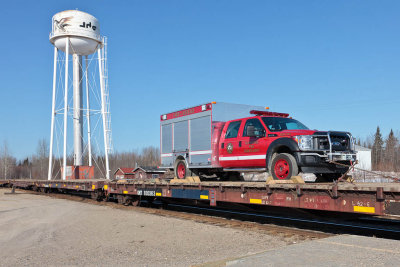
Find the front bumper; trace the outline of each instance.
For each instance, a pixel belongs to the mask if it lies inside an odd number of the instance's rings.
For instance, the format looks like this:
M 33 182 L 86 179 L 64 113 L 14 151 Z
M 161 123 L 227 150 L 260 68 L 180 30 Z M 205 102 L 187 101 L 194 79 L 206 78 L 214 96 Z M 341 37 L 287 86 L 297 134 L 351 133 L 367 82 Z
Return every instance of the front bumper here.
M 295 153 L 295 155 L 298 165 L 303 172 L 318 173 L 343 173 L 347 171 L 348 167 L 335 164 L 331 163 L 331 161 L 341 163 L 347 165 L 351 165 L 351 163 L 356 161 L 357 158 L 355 153 L 350 151 L 346 152 L 320 152 L 322 151 L 314 152 L 311 151 L 305 152 L 300 151 L 300 152 Z
M 355 153 L 351 153 L 350 152 L 346 153 L 327 153 L 328 159 L 331 161 L 351 161 L 355 162 L 357 159 L 357 157 Z
M 304 163 L 326 162 L 328 163 L 331 161 L 349 161 L 355 162 L 357 159 L 356 153 L 350 152 L 298 152 L 297 155 L 299 158 L 299 162 Z

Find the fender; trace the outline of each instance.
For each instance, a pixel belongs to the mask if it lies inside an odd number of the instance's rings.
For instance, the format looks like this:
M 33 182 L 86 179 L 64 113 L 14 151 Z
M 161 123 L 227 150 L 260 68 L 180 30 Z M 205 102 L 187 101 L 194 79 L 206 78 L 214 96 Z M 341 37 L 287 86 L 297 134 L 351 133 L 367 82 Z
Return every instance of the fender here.
M 291 138 L 280 138 L 275 140 L 268 146 L 266 157 L 266 168 L 268 172 L 268 169 L 269 163 L 273 154 L 280 150 L 280 148 L 286 147 L 290 149 L 292 152 L 296 152 L 299 151 L 298 143 Z

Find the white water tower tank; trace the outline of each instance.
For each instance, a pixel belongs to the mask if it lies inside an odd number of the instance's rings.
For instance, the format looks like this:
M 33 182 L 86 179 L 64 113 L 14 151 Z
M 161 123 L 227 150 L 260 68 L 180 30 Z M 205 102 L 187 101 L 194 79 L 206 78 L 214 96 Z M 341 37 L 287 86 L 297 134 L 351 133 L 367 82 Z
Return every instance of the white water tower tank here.
M 66 37 L 69 37 L 70 41 L 69 54 L 86 55 L 92 54 L 102 45 L 100 33 L 100 28 L 98 20 L 93 16 L 85 12 L 74 10 L 67 10 L 55 14 L 52 19 L 52 31 L 50 35 L 50 42 L 61 51 L 65 52 L 66 44 Z

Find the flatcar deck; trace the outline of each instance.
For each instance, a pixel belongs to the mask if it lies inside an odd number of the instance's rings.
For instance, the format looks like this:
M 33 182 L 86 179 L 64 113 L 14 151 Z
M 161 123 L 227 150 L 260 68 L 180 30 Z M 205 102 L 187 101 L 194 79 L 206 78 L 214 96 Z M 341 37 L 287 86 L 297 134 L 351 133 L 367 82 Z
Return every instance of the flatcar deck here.
M 122 201 L 137 201 L 143 199 L 177 199 L 207 203 L 211 206 L 216 206 L 222 203 L 233 203 L 247 205 L 252 205 L 255 209 L 259 206 L 269 206 L 317 210 L 363 214 L 386 216 L 391 215 L 400 215 L 400 183 L 358 183 L 354 184 L 346 182 L 336 184 L 328 183 L 284 184 L 267 184 L 263 182 L 210 182 L 188 183 L 172 183 L 165 181 L 143 181 L 131 180 L 109 181 L 102 179 L 93 180 L 69 180 L 65 181 L 55 180 L 0 180 L 0 185 L 6 185 L 21 188 L 47 191 L 66 192 L 71 191 L 90 194 L 96 197 L 100 196 L 118 198 Z

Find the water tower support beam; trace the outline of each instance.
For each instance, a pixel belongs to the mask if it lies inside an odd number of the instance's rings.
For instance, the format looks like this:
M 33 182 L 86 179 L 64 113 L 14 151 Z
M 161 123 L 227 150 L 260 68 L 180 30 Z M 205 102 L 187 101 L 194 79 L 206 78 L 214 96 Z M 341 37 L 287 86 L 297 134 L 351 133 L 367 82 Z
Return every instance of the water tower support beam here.
M 53 154 L 54 130 L 55 110 L 56 87 L 57 73 L 57 64 L 58 50 L 55 46 L 54 49 L 54 57 L 53 78 L 53 89 L 52 94 L 53 92 L 52 99 L 52 104 L 51 123 L 51 127 L 50 144 L 49 159 L 48 180 L 52 179 L 52 163 Z
M 64 97 L 64 127 L 63 158 L 63 167 L 62 180 L 66 180 L 67 152 L 67 125 L 68 105 L 68 77 L 69 57 L 69 37 L 66 38 L 65 59 L 65 85 L 64 92 L 65 90 Z
M 92 159 L 91 140 L 91 135 L 90 116 L 90 109 L 89 92 L 88 73 L 88 56 L 85 56 L 85 66 L 86 92 L 86 106 L 87 110 L 86 114 L 87 120 L 88 142 L 88 160 L 89 166 L 92 166 Z
M 82 56 L 74 53 L 72 57 L 73 67 L 73 123 L 74 141 L 73 139 L 74 145 L 74 165 L 79 166 L 83 165 L 83 156 L 82 158 L 83 150 L 83 116 L 82 93 Z
M 107 137 L 107 133 L 106 114 L 106 110 L 105 89 L 105 84 L 103 74 L 101 48 L 99 47 L 97 52 L 98 54 L 99 73 L 101 92 L 101 109 L 103 125 L 103 133 L 104 139 L 105 153 L 106 173 L 106 179 L 110 179 L 109 161 L 108 156 L 108 150 L 109 152 Z

